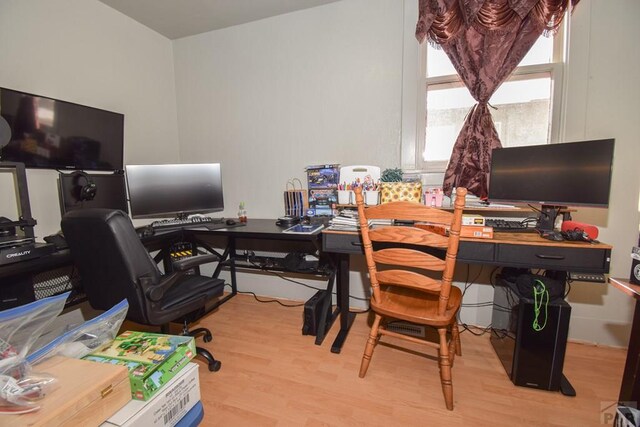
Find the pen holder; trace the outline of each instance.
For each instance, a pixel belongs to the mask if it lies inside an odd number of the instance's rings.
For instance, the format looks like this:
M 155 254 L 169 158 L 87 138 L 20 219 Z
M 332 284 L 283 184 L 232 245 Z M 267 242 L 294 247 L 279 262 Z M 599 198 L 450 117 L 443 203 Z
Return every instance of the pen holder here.
M 353 191 L 347 190 L 338 190 L 338 204 L 343 205 L 348 205 L 353 204 L 353 201 L 355 198 L 353 194 Z
M 379 194 L 380 192 L 376 190 L 367 190 L 363 192 L 364 196 L 364 203 L 369 206 L 378 205 L 379 203 Z

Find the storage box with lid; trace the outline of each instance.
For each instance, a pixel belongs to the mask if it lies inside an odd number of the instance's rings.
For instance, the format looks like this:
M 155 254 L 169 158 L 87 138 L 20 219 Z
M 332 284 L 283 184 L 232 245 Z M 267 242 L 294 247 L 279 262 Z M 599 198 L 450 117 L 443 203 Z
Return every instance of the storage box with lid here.
M 88 361 L 56 356 L 34 367 L 34 372 L 44 372 L 53 376 L 57 379 L 57 383 L 50 393 L 39 402 L 40 409 L 34 412 L 18 415 L 0 415 L 0 426 L 44 426 L 48 427 L 67 426 L 83 426 L 98 425 L 110 417 L 128 403 L 131 399 L 131 391 L 127 369 L 123 366 L 102 364 L 98 364 Z

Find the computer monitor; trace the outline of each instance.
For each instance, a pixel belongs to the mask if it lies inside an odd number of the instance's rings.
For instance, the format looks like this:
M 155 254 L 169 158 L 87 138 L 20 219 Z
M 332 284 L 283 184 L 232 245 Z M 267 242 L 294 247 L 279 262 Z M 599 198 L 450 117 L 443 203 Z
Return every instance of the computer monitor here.
M 174 164 L 152 165 L 127 165 L 125 168 L 131 208 L 131 214 L 133 218 L 176 217 L 181 218 L 190 214 L 219 212 L 224 210 L 222 181 L 220 163 L 211 164 Z
M 118 209 L 127 213 L 129 212 L 127 199 L 125 179 L 123 173 L 107 174 L 90 174 L 74 172 L 75 173 L 60 173 L 58 180 L 60 206 L 62 215 L 72 210 L 90 208 L 99 208 Z M 95 191 L 94 196 L 88 198 L 83 196 L 83 188 L 87 188 L 91 183 L 95 186 Z
M 573 206 L 608 207 L 614 148 L 614 138 L 588 141 L 493 149 L 489 182 L 488 198 L 490 202 L 512 202 L 533 203 L 542 205 L 538 228 L 542 230 L 553 230 L 556 216 L 562 207 Z

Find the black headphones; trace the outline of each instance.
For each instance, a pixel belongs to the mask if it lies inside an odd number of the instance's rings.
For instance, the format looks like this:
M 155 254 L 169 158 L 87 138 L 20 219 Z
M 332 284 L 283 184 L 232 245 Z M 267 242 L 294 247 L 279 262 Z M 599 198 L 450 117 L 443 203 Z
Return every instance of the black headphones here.
M 77 171 L 72 174 L 72 184 L 73 186 L 72 191 L 75 198 L 80 201 L 89 201 L 94 199 L 96 195 L 97 191 L 97 186 L 91 179 L 89 175 L 82 171 Z

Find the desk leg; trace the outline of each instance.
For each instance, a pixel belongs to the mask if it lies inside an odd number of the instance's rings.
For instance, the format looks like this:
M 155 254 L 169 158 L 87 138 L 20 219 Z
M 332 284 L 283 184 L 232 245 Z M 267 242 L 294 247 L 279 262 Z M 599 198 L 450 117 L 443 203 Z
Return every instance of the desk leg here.
M 230 236 L 227 245 L 212 276 L 213 278 L 218 278 L 224 262 L 229 259 L 229 264 L 231 279 L 231 293 L 220 299 L 205 311 L 209 313 L 233 297 L 237 294 L 237 288 L 236 271 L 235 260 L 236 254 L 235 239 Z
M 327 288 L 321 303 L 319 323 L 317 327 L 315 343 L 317 345 L 321 345 L 328 331 L 331 327 L 338 315 L 340 311 L 338 308 L 331 313 L 331 305 L 333 289 L 336 278 L 336 270 L 329 276 Z
M 619 402 L 638 402 L 640 398 L 640 342 L 637 335 L 640 334 L 640 303 L 636 302 L 631 332 L 629 342 L 623 377 L 619 397 Z
M 229 247 L 230 272 L 231 279 L 232 295 L 237 294 L 237 288 L 236 267 L 235 260 L 237 256 L 236 249 L 236 245 L 235 238 L 231 237 L 230 236 L 228 245 Z
M 340 353 L 342 347 L 352 324 L 355 318 L 355 314 L 349 312 L 349 294 L 350 290 L 349 277 L 349 254 L 334 254 L 334 258 L 337 266 L 337 304 L 340 315 L 340 330 L 330 349 L 332 353 Z

